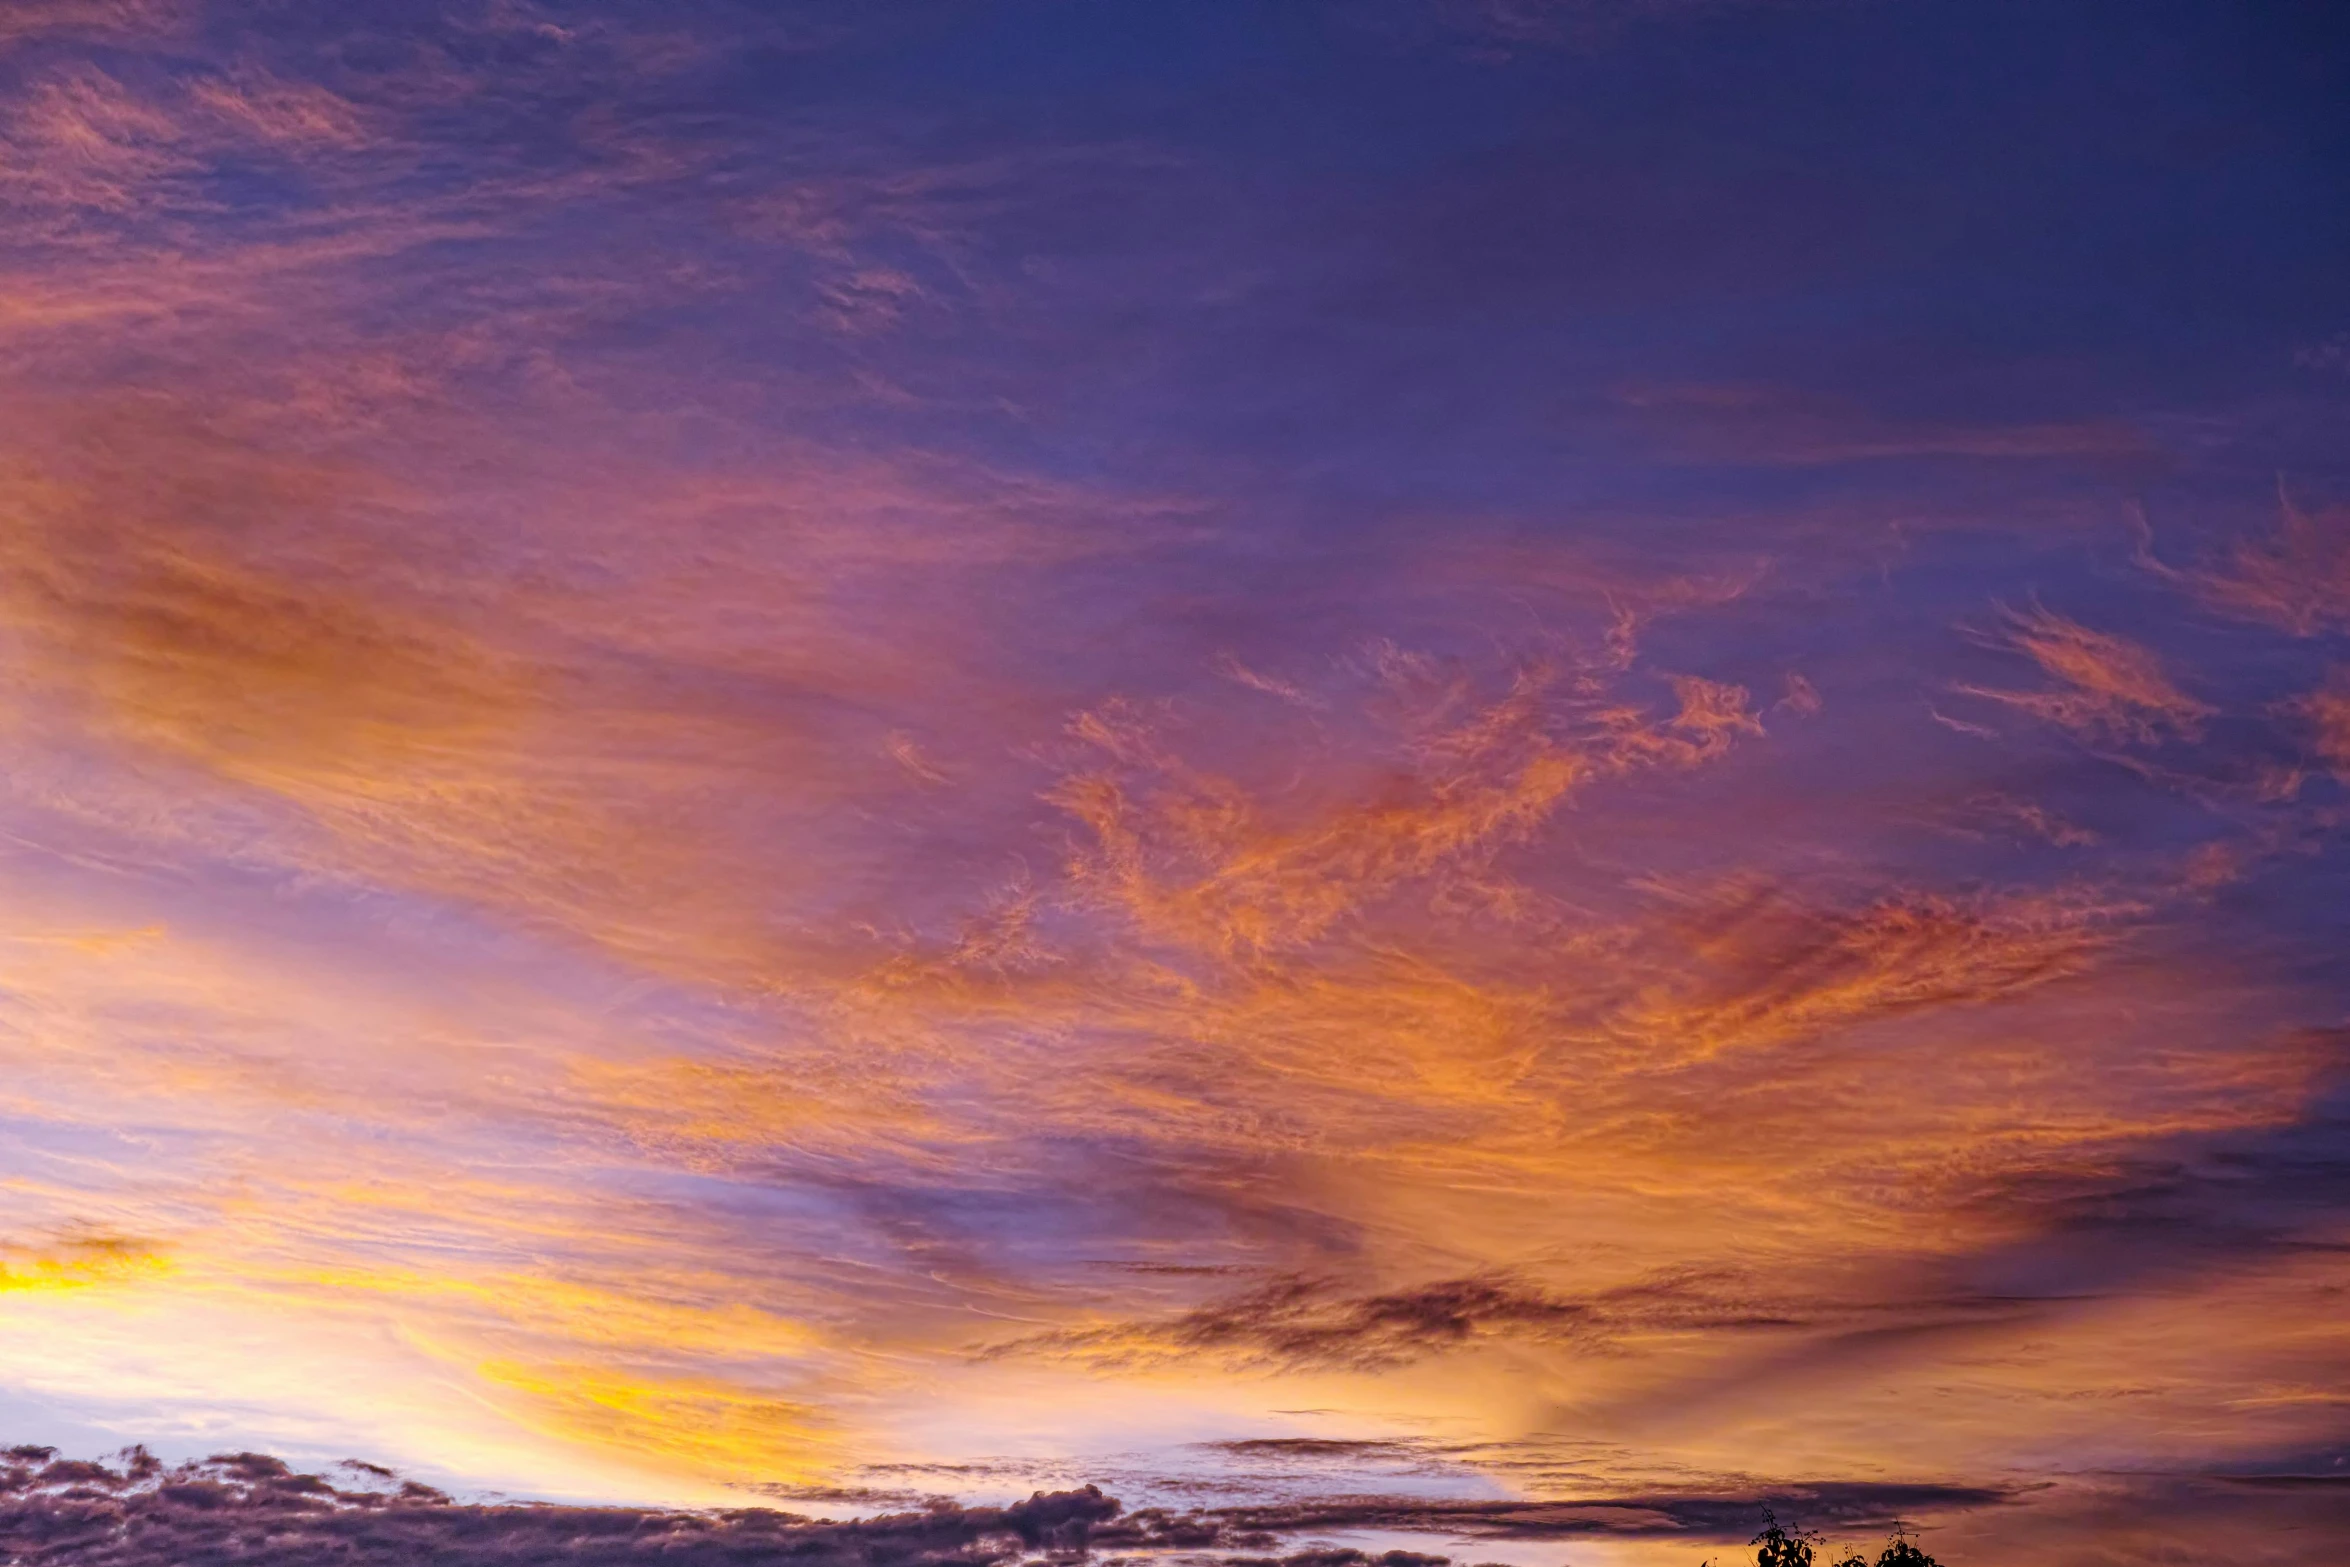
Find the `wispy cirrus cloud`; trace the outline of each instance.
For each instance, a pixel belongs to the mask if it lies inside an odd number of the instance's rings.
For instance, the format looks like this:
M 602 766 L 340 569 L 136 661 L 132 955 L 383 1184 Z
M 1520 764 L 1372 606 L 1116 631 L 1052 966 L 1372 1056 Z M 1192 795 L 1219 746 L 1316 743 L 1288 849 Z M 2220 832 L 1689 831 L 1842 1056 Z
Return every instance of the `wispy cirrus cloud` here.
M 0 25 L 0 47 L 52 39 L 143 39 L 174 33 L 192 17 L 194 9 L 175 0 L 30 0 L 12 7 Z
M 2205 602 L 2232 615 L 2267 623 L 2304 638 L 2350 624 L 2350 509 L 2335 507 L 2305 508 L 2280 489 L 2278 529 L 2266 540 L 2240 540 L 2216 562 L 2177 575 Z
M 2307 724 L 2314 752 L 2339 773 L 2350 772 L 2350 676 L 2337 669 L 2325 686 L 2288 704 L 2291 711 Z
M 2037 692 L 1966 686 L 1969 694 L 1989 698 L 2090 739 L 2152 744 L 2167 733 L 2191 740 L 2214 709 L 2178 688 L 2153 650 L 2116 634 L 2096 630 L 2036 605 L 2026 611 L 2005 610 L 2002 625 L 1988 640 L 2032 659 L 2057 684 Z

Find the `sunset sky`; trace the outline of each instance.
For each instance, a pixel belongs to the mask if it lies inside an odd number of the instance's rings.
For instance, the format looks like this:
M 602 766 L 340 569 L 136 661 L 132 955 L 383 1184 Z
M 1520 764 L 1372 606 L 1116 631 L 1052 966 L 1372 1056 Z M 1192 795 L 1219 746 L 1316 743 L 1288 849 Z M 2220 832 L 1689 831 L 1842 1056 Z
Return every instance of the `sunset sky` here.
M 1904 1519 L 1952 1567 L 2146 1561 L 2225 1539 L 2249 1562 L 2333 1563 L 2350 1528 L 2350 11 L 2288 0 L 0 0 L 0 1443 L 382 1463 L 459 1496 L 865 1513 L 1095 1483 L 1134 1506 L 1388 1508 L 1343 1536 L 1529 1567 L 1692 1567 L 1786 1496 L 1861 1541 Z M 1488 1503 L 1573 1501 L 1547 1528 L 1487 1529 Z

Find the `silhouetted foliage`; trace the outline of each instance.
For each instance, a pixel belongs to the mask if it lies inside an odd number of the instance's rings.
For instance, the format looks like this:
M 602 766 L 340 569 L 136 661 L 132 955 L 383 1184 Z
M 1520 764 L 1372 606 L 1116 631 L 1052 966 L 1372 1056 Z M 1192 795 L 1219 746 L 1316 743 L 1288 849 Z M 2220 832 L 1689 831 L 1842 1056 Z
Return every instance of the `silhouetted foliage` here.
M 1757 1548 L 1756 1567 L 1812 1567 L 1817 1536 L 1783 1529 L 1769 1509 L 1764 1509 L 1765 1527 L 1750 1543 Z
M 1765 1526 L 1749 1543 L 1756 1548 L 1755 1567 L 1814 1567 L 1817 1546 L 1821 1541 L 1819 1534 L 1783 1528 L 1769 1509 L 1764 1509 Z M 1875 1560 L 1874 1567 L 1941 1567 L 1937 1560 L 1907 1539 L 1905 1531 L 1897 1530 Z M 1873 1567 L 1867 1558 L 1857 1552 L 1836 1560 L 1832 1567 Z M 1701 1567 L 1714 1567 L 1710 1559 Z

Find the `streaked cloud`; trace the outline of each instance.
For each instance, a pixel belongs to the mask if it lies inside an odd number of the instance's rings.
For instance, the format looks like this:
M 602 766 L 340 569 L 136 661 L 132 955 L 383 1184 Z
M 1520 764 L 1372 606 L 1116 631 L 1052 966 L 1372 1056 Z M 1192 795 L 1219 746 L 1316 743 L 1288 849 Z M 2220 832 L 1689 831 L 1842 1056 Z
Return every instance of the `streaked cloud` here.
M 2350 625 L 2350 510 L 2339 506 L 2309 510 L 2296 503 L 2289 493 L 2279 493 L 2280 526 L 2270 538 L 2238 541 L 2218 563 L 2193 572 L 2186 578 L 2206 602 L 2231 614 L 2266 622 L 2302 638 Z
M 2350 676 L 2337 669 L 2326 686 L 2295 700 L 2291 705 L 2293 710 L 2308 726 L 2312 750 L 2339 773 L 2350 770 Z
M 2179 689 L 2151 650 L 2113 633 L 2095 630 L 2035 605 L 2027 611 L 2006 610 L 1994 641 L 2034 660 L 2054 684 L 2036 692 L 1967 687 L 1969 694 L 1986 697 L 2092 739 L 2152 744 L 2167 733 L 2191 740 L 2214 709 Z

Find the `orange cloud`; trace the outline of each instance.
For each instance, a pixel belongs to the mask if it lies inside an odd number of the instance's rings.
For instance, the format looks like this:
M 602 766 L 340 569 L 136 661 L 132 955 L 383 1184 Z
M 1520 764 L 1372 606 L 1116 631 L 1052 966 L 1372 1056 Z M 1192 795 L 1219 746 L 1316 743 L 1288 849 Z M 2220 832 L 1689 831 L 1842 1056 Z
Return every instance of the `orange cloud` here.
M 2350 624 L 2350 506 L 2307 510 L 2280 489 L 2278 500 L 2281 519 L 2277 532 L 2266 541 L 2240 540 L 2218 564 L 2177 574 L 2206 602 L 2228 613 L 2266 623 L 2302 638 Z
M 2350 777 L 2350 671 L 2336 669 L 2327 685 L 2289 704 L 2290 709 L 2307 724 L 2313 748 L 2319 757 L 2331 765 L 2338 775 Z
M 80 37 L 153 37 L 177 31 L 187 20 L 190 8 L 176 0 L 19 0 L 0 15 L 0 48 L 33 40 Z
M 1965 686 L 1960 689 L 2004 704 L 2087 738 L 2152 744 L 2168 734 L 2191 739 L 2215 709 L 2183 692 L 2172 682 L 2155 652 L 2126 638 L 2089 628 L 2036 606 L 2027 611 L 2004 611 L 2004 625 L 1991 643 L 2029 657 L 2060 685 L 2054 690 L 2020 691 Z
M 1340 922 L 1408 883 L 1427 882 L 1429 897 L 1479 896 L 1480 874 L 1497 852 L 1532 835 L 1580 789 L 1597 780 L 1647 768 L 1695 766 L 1721 757 L 1738 737 L 1762 735 L 1745 689 L 1686 676 L 1672 678 L 1679 711 L 1662 720 L 1562 681 L 1562 671 L 1536 663 L 1519 669 L 1506 693 L 1480 707 L 1460 679 L 1394 648 L 1378 649 L 1372 669 L 1398 715 L 1399 764 L 1364 798 L 1332 803 L 1291 819 L 1258 806 L 1234 781 L 1190 769 L 1165 751 L 1140 715 L 1120 707 L 1080 715 L 1070 732 L 1110 764 L 1077 771 L 1056 785 L 1049 797 L 1085 828 L 1092 841 L 1072 861 L 1072 874 L 1162 940 L 1230 953 L 1291 948 L 1319 939 Z

